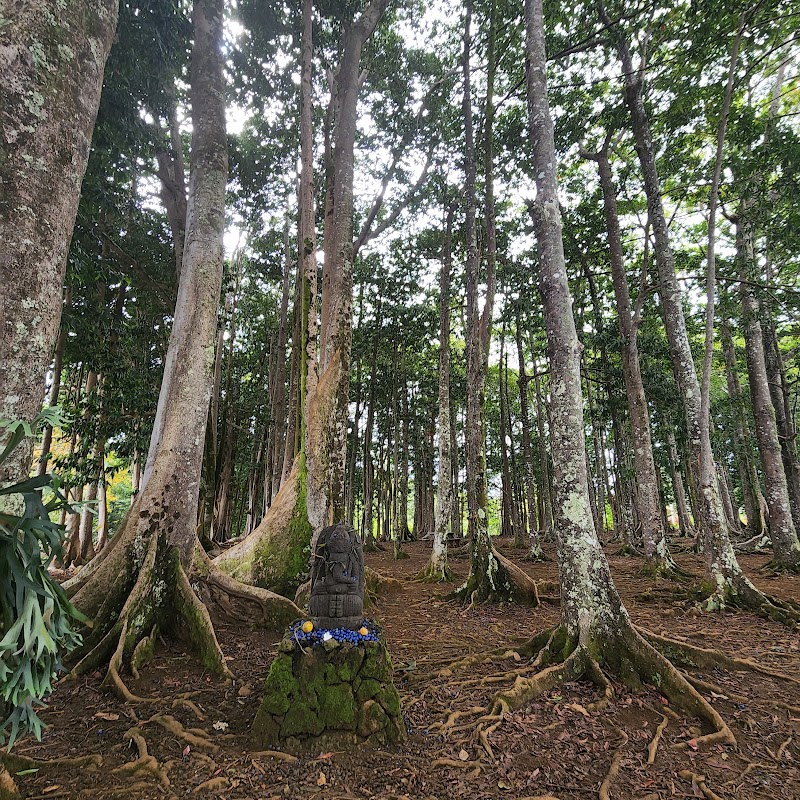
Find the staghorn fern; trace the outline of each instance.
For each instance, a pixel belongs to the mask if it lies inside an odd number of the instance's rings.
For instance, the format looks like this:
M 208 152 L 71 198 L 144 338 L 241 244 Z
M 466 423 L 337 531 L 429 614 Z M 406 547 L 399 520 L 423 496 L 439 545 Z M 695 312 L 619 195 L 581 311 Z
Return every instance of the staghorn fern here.
M 8 739 L 9 750 L 20 734 L 33 733 L 39 740 L 44 726 L 35 709 L 46 706 L 41 700 L 52 691 L 55 678 L 62 668 L 61 655 L 80 645 L 81 637 L 73 628 L 73 622 L 88 622 L 70 603 L 63 589 L 49 574 L 48 567 L 61 553 L 64 528 L 50 520 L 50 513 L 61 508 L 67 501 L 58 489 L 58 479 L 51 475 L 43 475 L 0 489 L 0 509 L 4 495 L 22 495 L 24 510 L 19 513 L 0 510 L 0 711 L 0 746 Z M 32 426 L 22 422 L 0 421 L 0 427 L 5 428 L 8 441 L 0 456 L 0 464 L 35 430 L 39 423 L 58 424 L 57 410 L 48 409 L 39 416 Z M 52 497 L 46 504 L 41 495 L 44 488 L 51 489 Z

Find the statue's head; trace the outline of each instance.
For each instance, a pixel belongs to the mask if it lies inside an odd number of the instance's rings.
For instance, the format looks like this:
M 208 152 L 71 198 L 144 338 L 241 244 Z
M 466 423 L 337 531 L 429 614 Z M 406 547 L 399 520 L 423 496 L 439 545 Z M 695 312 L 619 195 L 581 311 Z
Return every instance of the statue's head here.
M 329 553 L 336 555 L 340 555 L 348 553 L 352 546 L 351 528 L 343 524 L 339 524 L 325 529 L 322 533 L 321 540 L 327 546 Z

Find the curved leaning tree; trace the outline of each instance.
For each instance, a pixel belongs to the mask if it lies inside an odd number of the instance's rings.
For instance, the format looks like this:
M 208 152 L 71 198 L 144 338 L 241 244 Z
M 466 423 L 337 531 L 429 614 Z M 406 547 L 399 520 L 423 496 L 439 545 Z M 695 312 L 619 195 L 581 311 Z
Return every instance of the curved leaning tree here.
M 344 521 L 346 441 L 353 314 L 352 301 L 354 248 L 353 235 L 353 196 L 354 152 L 362 50 L 391 4 L 391 0 L 372 0 L 348 28 L 340 63 L 333 77 L 332 95 L 335 99 L 330 179 L 326 191 L 321 313 L 318 336 L 315 308 L 317 290 L 316 239 L 314 227 L 311 96 L 311 2 L 305 0 L 304 17 L 301 118 L 301 159 L 299 243 L 300 306 L 302 345 L 299 401 L 297 411 L 300 422 L 300 448 L 290 472 L 256 531 L 215 559 L 214 565 L 240 580 L 292 595 L 308 570 L 309 543 L 324 526 Z

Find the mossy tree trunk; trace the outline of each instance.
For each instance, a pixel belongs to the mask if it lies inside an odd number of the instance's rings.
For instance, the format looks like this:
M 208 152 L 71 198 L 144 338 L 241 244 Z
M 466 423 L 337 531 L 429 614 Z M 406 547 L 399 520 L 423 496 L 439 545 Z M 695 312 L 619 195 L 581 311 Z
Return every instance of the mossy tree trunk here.
M 350 350 L 352 334 L 353 166 L 361 50 L 379 23 L 391 0 L 373 0 L 348 29 L 342 60 L 335 74 L 336 115 L 333 136 L 334 152 L 325 228 L 325 251 L 321 325 L 318 338 L 316 316 L 316 235 L 314 230 L 311 73 L 312 61 L 312 4 L 305 0 L 301 89 L 301 163 L 299 240 L 301 285 L 299 314 L 302 340 L 298 399 L 300 450 L 288 475 L 264 519 L 251 535 L 216 559 L 215 565 L 239 579 L 293 595 L 306 576 L 312 536 L 334 521 L 343 521 L 345 512 L 345 476 Z
M 31 421 L 42 408 L 45 374 L 50 364 L 59 329 L 66 261 L 102 87 L 105 64 L 116 29 L 118 0 L 77 0 L 66 4 L 58 0 L 32 0 L 23 4 L 4 5 L 3 23 L 0 27 L 0 128 L 0 347 L 0 417 Z M 27 478 L 30 469 L 31 447 L 18 447 L 0 468 L 0 487 Z M 6 436 L 0 433 L 0 449 Z

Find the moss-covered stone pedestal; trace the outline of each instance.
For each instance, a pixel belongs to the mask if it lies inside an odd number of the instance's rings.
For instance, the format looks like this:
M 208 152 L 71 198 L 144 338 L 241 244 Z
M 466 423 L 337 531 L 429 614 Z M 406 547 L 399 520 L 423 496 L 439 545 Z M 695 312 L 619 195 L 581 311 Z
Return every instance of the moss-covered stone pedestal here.
M 391 662 L 384 640 L 352 642 L 334 639 L 301 644 L 290 630 L 280 643 L 278 656 L 272 664 L 265 683 L 263 698 L 253 725 L 253 736 L 259 747 L 280 746 L 289 751 L 306 752 L 322 749 L 349 748 L 365 745 L 385 746 L 403 741 L 406 735 L 398 693 L 393 683 Z

